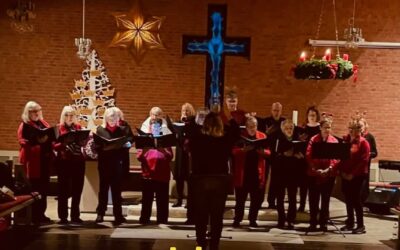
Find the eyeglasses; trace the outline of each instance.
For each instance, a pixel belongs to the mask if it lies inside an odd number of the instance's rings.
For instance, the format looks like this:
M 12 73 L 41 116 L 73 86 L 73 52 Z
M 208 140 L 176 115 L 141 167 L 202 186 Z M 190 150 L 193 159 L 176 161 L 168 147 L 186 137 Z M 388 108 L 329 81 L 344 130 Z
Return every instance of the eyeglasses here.
M 65 114 L 66 117 L 74 117 L 74 114 Z
M 33 113 L 37 113 L 41 111 L 42 111 L 42 109 L 39 109 L 35 110 L 31 110 L 28 112 Z
M 322 112 L 321 115 L 322 117 L 326 116 L 331 117 L 333 117 L 333 114 L 332 113 Z

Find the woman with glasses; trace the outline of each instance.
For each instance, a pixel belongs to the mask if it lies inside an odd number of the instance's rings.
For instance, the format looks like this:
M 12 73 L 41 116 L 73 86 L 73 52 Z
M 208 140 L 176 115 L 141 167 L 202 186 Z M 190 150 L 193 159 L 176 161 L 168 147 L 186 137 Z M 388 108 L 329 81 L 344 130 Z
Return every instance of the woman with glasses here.
M 154 196 L 156 197 L 157 216 L 157 224 L 168 224 L 169 204 L 169 183 L 171 171 L 170 170 L 170 163 L 173 157 L 173 152 L 171 147 L 158 147 L 156 148 L 148 148 L 138 149 L 137 154 L 137 159 L 141 162 L 142 174 L 142 206 L 141 215 L 139 221 L 142 224 L 149 224 L 151 215 Z M 163 111 L 158 107 L 153 107 L 149 113 L 149 117 L 142 123 L 141 130 L 146 133 L 150 133 L 154 136 L 158 136 L 170 134 L 172 132 L 168 129 L 167 122 L 163 117 Z
M 361 132 L 363 137 L 368 141 L 370 148 L 370 157 L 368 165 L 368 175 L 367 185 L 365 185 L 362 198 L 364 202 L 365 202 L 368 197 L 369 193 L 370 171 L 371 161 L 372 159 L 377 157 L 378 153 L 375 138 L 370 132 L 369 130 L 369 126 L 365 118 L 365 112 L 360 119 L 360 120 L 362 124 Z
M 58 196 L 58 215 L 60 219 L 59 224 L 68 224 L 68 199 L 71 190 L 71 222 L 76 223 L 80 223 L 84 222 L 80 218 L 80 211 L 79 207 L 84 183 L 85 165 L 85 161 L 82 152 L 82 148 L 84 141 L 80 141 L 68 140 L 68 137 L 65 141 L 54 144 L 54 148 L 57 153 L 58 187 L 59 191 Z M 60 122 L 58 127 L 60 136 L 61 136 L 74 131 L 81 130 L 81 126 L 77 122 L 75 111 L 71 106 L 65 106 L 62 111 L 60 118 Z
M 329 216 L 329 207 L 330 199 L 337 171 L 338 160 L 330 159 L 317 159 L 313 158 L 314 147 L 315 143 L 338 143 L 337 139 L 331 135 L 331 131 L 332 123 L 331 119 L 324 119 L 320 122 L 321 132 L 311 138 L 309 141 L 306 154 L 306 158 L 308 163 L 308 172 L 307 170 L 308 177 L 309 195 L 310 217 L 310 224 L 309 231 L 316 231 L 316 225 L 319 223 L 321 231 L 327 231 L 327 224 Z M 321 206 L 319 205 L 321 200 Z M 317 220 L 318 216 L 320 220 Z
M 187 148 L 187 136 L 183 128 L 182 130 L 178 131 L 177 132 L 178 143 L 176 147 L 175 167 L 174 170 L 173 175 L 176 182 L 177 196 L 177 200 L 173 207 L 180 207 L 182 204 L 184 189 L 184 182 L 188 180 L 189 172 L 189 154 Z M 190 103 L 184 103 L 181 108 L 181 116 L 179 122 L 185 124 L 195 119 L 196 112 L 193 107 Z
M 294 130 L 293 120 L 287 119 L 281 122 L 281 131 L 275 142 L 271 147 L 273 149 L 275 156 L 276 170 L 276 174 L 274 178 L 276 178 L 276 193 L 277 201 L 278 223 L 277 227 L 281 229 L 285 229 L 285 224 L 287 221 L 287 229 L 293 230 L 296 217 L 296 199 L 299 176 L 300 176 L 300 166 L 304 157 L 303 151 L 294 148 L 294 144 L 293 142 L 298 140 L 298 136 Z M 285 195 L 287 192 L 289 204 L 287 214 L 285 213 L 284 202 Z
M 19 153 L 20 163 L 24 165 L 24 168 L 32 190 L 40 193 L 41 199 L 34 202 L 32 206 L 32 221 L 36 224 L 52 222 L 45 214 L 47 206 L 47 195 L 50 178 L 50 170 L 51 162 L 54 157 L 52 149 L 52 142 L 48 135 L 40 136 L 33 136 L 34 129 L 43 129 L 51 127 L 43 118 L 41 105 L 33 101 L 28 101 L 25 106 L 21 117 L 22 121 L 19 126 L 17 134 L 19 143 L 21 147 Z
M 340 169 L 342 180 L 342 191 L 345 196 L 345 200 L 347 213 L 347 218 L 345 226 L 340 229 L 343 231 L 350 231 L 355 234 L 362 233 L 366 233 L 363 216 L 363 203 L 362 196 L 365 184 L 367 186 L 368 174 L 368 168 L 370 157 L 370 147 L 368 141 L 361 136 L 362 127 L 363 125 L 359 118 L 350 120 L 349 125 L 349 134 L 345 136 L 344 141 L 351 144 L 350 155 L 350 159 L 341 161 L 340 165 Z M 355 224 L 354 217 L 354 211 L 356 215 L 357 227 L 354 228 Z
M 121 147 L 114 147 L 108 150 L 105 145 L 98 145 L 98 167 L 100 184 L 99 197 L 99 203 L 97 209 L 97 214 L 96 223 L 103 222 L 105 213 L 107 209 L 108 197 L 108 191 L 111 187 L 111 193 L 113 205 L 114 224 L 118 225 L 127 221 L 122 214 L 122 209 L 121 184 L 124 173 L 124 164 L 126 149 L 131 147 L 131 143 L 129 140 L 129 136 L 126 131 L 125 128 L 120 125 L 120 120 L 121 114 L 119 109 L 115 107 L 112 107 L 105 110 L 103 124 L 97 127 L 96 134 L 101 137 L 109 140 L 126 137 L 126 143 Z
M 301 135 L 302 139 L 308 142 L 314 136 L 320 133 L 320 115 L 318 109 L 314 106 L 312 106 L 307 109 L 306 116 L 306 123 L 303 130 L 303 134 Z M 302 169 L 302 177 L 301 177 L 299 182 L 300 192 L 300 202 L 298 210 L 300 212 L 304 212 L 305 210 L 305 206 L 308 192 L 307 171 L 307 164 L 305 163 L 303 168 Z
M 244 215 L 245 203 L 248 195 L 250 195 L 250 208 L 248 218 L 250 227 L 257 227 L 257 219 L 259 210 L 264 200 L 266 180 L 266 176 L 265 172 L 269 170 L 265 162 L 265 158 L 269 157 L 271 153 L 269 148 L 258 146 L 244 142 L 237 145 L 233 148 L 233 175 L 235 191 L 235 216 L 234 218 L 233 227 L 239 227 Z M 251 116 L 246 119 L 246 129 L 242 132 L 242 136 L 250 140 L 255 140 L 266 139 L 266 135 L 263 133 L 257 130 L 257 119 Z

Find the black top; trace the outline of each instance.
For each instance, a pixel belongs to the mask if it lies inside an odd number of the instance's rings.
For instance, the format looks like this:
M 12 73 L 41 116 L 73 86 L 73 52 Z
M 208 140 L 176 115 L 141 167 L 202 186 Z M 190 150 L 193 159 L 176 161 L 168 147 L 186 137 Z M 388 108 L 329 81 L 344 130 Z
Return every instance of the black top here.
M 311 138 L 312 137 L 320 133 L 321 130 L 319 125 L 317 126 L 312 127 L 307 125 L 306 124 L 304 131 L 304 132 L 307 136 L 307 139 L 305 140 L 309 141 Z
M 116 166 L 121 166 L 121 168 L 124 164 L 125 154 L 125 150 L 124 148 L 109 150 L 105 151 L 100 148 L 98 148 L 98 167 L 101 168 L 107 167 L 108 168 L 112 168 Z M 113 132 L 101 126 L 98 126 L 97 129 L 96 134 L 104 138 L 108 139 L 119 138 L 125 136 L 126 136 L 126 132 L 125 127 L 121 126 L 117 127 Z
M 273 151 L 275 155 L 275 159 L 274 161 L 275 165 L 276 173 L 278 179 L 288 181 L 288 183 L 296 184 L 299 180 L 299 176 L 302 176 L 302 172 L 304 171 L 304 159 L 299 159 L 293 156 L 285 156 L 284 153 L 285 152 L 292 149 L 293 146 L 292 141 L 298 140 L 298 135 L 294 134 L 291 139 L 288 139 L 282 132 L 278 134 L 277 141 L 274 146 Z M 276 143 L 278 143 L 279 152 L 275 152 Z
M 183 179 L 187 179 L 189 174 L 189 154 L 190 153 L 185 150 L 185 143 L 187 139 L 186 123 L 187 124 L 188 124 L 192 122 L 194 123 L 196 118 L 191 116 L 186 119 L 187 120 L 182 121 L 182 120 L 178 121 L 181 123 L 184 123 L 183 129 L 173 129 L 176 134 L 177 138 L 177 142 L 175 154 L 175 166 L 173 175 L 175 180 Z
M 233 119 L 231 119 L 229 128 L 227 128 L 225 135 L 221 137 L 215 137 L 203 134 L 199 129 L 191 130 L 189 141 L 189 147 L 192 158 L 192 175 L 227 175 L 229 171 L 228 161 L 231 155 L 232 148 L 234 144 L 240 137 L 240 128 Z
M 134 136 L 130 126 L 125 120 L 121 120 L 119 126 L 120 128 L 127 137 L 127 140 L 132 143 L 133 141 L 133 136 Z
M 370 146 L 370 159 L 377 157 L 378 153 L 376 146 L 376 142 L 374 136 L 370 133 L 369 132 L 366 134 L 362 136 L 368 141 L 368 142 Z
M 287 119 L 283 117 L 281 117 L 277 120 L 276 120 L 271 116 L 268 117 L 264 118 L 257 118 L 258 124 L 258 130 L 266 134 L 269 141 L 271 145 L 276 140 L 278 136 L 281 131 L 281 122 Z

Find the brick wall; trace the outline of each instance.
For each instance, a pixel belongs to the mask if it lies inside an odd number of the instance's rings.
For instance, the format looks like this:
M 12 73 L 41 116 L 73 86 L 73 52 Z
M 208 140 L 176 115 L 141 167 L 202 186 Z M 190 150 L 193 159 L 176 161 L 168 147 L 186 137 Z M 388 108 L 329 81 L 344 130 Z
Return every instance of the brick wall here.
M 181 38 L 183 34 L 205 35 L 207 30 L 207 3 L 228 3 L 228 36 L 251 36 L 251 61 L 238 57 L 226 57 L 225 79 L 226 85 L 236 85 L 239 91 L 241 108 L 250 111 L 255 111 L 261 116 L 267 116 L 272 102 L 279 101 L 284 105 L 284 116 L 290 116 L 293 109 L 299 110 L 299 120 L 303 119 L 305 110 L 310 105 L 318 105 L 320 110 L 334 113 L 334 130 L 337 135 L 346 133 L 346 124 L 351 114 L 358 110 L 367 111 L 371 132 L 376 136 L 381 159 L 400 159 L 400 150 L 396 145 L 400 137 L 396 131 L 400 116 L 400 70 L 399 66 L 400 50 L 357 49 L 349 51 L 341 48 L 341 53 L 350 53 L 350 59 L 360 67 L 359 78 L 355 84 L 352 80 L 340 81 L 298 81 L 288 74 L 302 50 L 313 51 L 306 44 L 307 39 L 314 38 L 320 7 L 320 0 L 299 1 L 255 0 L 149 0 L 143 1 L 146 12 L 158 16 L 167 16 L 162 28 L 161 37 L 166 46 L 166 50 L 154 50 L 147 53 L 141 65 L 137 66 L 127 50 L 107 47 L 117 29 L 110 13 L 116 11 L 128 11 L 132 1 L 122 0 L 88 0 L 86 34 L 90 38 L 106 68 L 111 82 L 117 90 L 116 103 L 125 113 L 127 121 L 137 126 L 144 120 L 152 106 L 159 106 L 173 117 L 178 117 L 181 104 L 188 101 L 199 107 L 203 103 L 205 57 L 190 55 L 183 57 L 181 53 Z M 29 100 L 35 100 L 43 106 L 45 119 L 54 124 L 58 121 L 62 107 L 70 102 L 69 93 L 74 84 L 73 79 L 79 79 L 84 63 L 75 56 L 74 38 L 81 36 L 81 0 L 36 0 L 35 32 L 28 34 L 19 34 L 10 29 L 10 18 L 5 13 L 12 0 L 2 0 L 0 4 L 0 96 L 3 103 L 0 112 L 3 124 L 0 130 L 0 150 L 17 150 L 16 131 L 24 104 Z M 400 8 L 400 2 L 385 0 L 379 1 L 366 0 L 357 2 L 356 26 L 363 28 L 364 37 L 369 41 L 400 41 L 400 17 L 397 12 Z M 333 15 L 331 1 L 326 1 L 325 13 L 319 39 L 334 39 Z M 352 13 L 352 4 L 345 0 L 337 0 L 337 13 L 340 36 Z M 325 48 L 317 48 L 316 53 L 321 57 Z

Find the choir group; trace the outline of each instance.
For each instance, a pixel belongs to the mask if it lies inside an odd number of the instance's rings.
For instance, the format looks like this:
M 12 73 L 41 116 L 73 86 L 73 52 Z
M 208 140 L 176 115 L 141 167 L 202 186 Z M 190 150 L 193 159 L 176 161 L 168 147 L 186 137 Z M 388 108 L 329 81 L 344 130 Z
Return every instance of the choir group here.
M 213 107 L 211 111 L 205 108 L 195 110 L 189 102 L 183 105 L 180 119 L 174 123 L 157 107 L 153 107 L 138 131 L 155 136 L 176 134 L 175 166 L 173 172 L 177 190 L 177 200 L 173 207 L 182 206 L 184 182 L 188 182 L 187 211 L 187 224 L 195 224 L 198 246 L 206 247 L 208 236 L 210 249 L 218 249 L 223 223 L 223 216 L 227 195 L 234 190 L 236 202 L 232 227 L 240 227 L 244 216 L 245 201 L 250 194 L 249 226 L 257 227 L 257 217 L 265 196 L 265 190 L 268 190 L 268 208 L 278 210 L 277 228 L 293 230 L 297 211 L 304 212 L 308 193 L 310 216 L 308 231 L 326 231 L 329 218 L 329 202 L 336 177 L 340 176 L 348 216 L 342 230 L 365 234 L 365 226 L 363 218 L 363 203 L 368 195 L 369 187 L 369 169 L 371 158 L 378 156 L 374 138 L 368 131 L 368 126 L 364 116 L 353 117 L 349 123 L 347 136 L 339 137 L 332 135 L 332 115 L 319 112 L 315 106 L 307 109 L 305 126 L 295 126 L 292 120 L 281 117 L 282 105 L 277 102 L 272 104 L 271 116 L 264 118 L 257 117 L 255 113 L 248 113 L 238 108 L 238 96 L 233 89 L 225 95 L 226 108 Z M 84 183 L 85 159 L 90 156 L 98 159 L 99 186 L 96 223 L 103 222 L 108 202 L 108 190 L 111 189 L 115 225 L 126 222 L 121 210 L 121 183 L 129 172 L 129 149 L 133 146 L 138 135 L 136 130 L 132 131 L 119 108 L 111 107 L 105 111 L 103 124 L 97 127 L 96 132 L 85 140 L 58 140 L 47 135 L 32 137 L 27 127 L 42 129 L 51 127 L 43 118 L 41 105 L 30 100 L 25 106 L 18 132 L 20 146 L 20 158 L 33 191 L 38 191 L 43 198 L 33 204 L 32 217 L 34 223 L 42 223 L 51 221 L 45 214 L 51 164 L 55 164 L 58 175 L 58 214 L 61 224 L 68 224 L 68 197 L 72 196 L 70 219 L 72 223 L 82 223 L 79 207 Z M 144 224 L 150 223 L 152 204 L 155 196 L 157 211 L 157 224 L 168 223 L 170 166 L 173 156 L 172 147 L 158 147 L 137 148 L 137 157 L 142 167 L 142 208 L 139 223 Z M 60 122 L 56 127 L 59 136 L 81 130 L 74 109 L 68 105 L 61 111 Z M 322 144 L 348 144 L 349 157 L 337 157 L 315 157 L 315 150 Z M 91 138 L 99 137 L 110 141 L 124 139 L 120 145 L 111 147 Z M 288 196 L 288 210 L 284 206 L 285 194 Z M 297 209 L 297 196 L 300 188 L 300 204 Z M 207 235 L 207 226 L 210 222 L 210 231 Z

